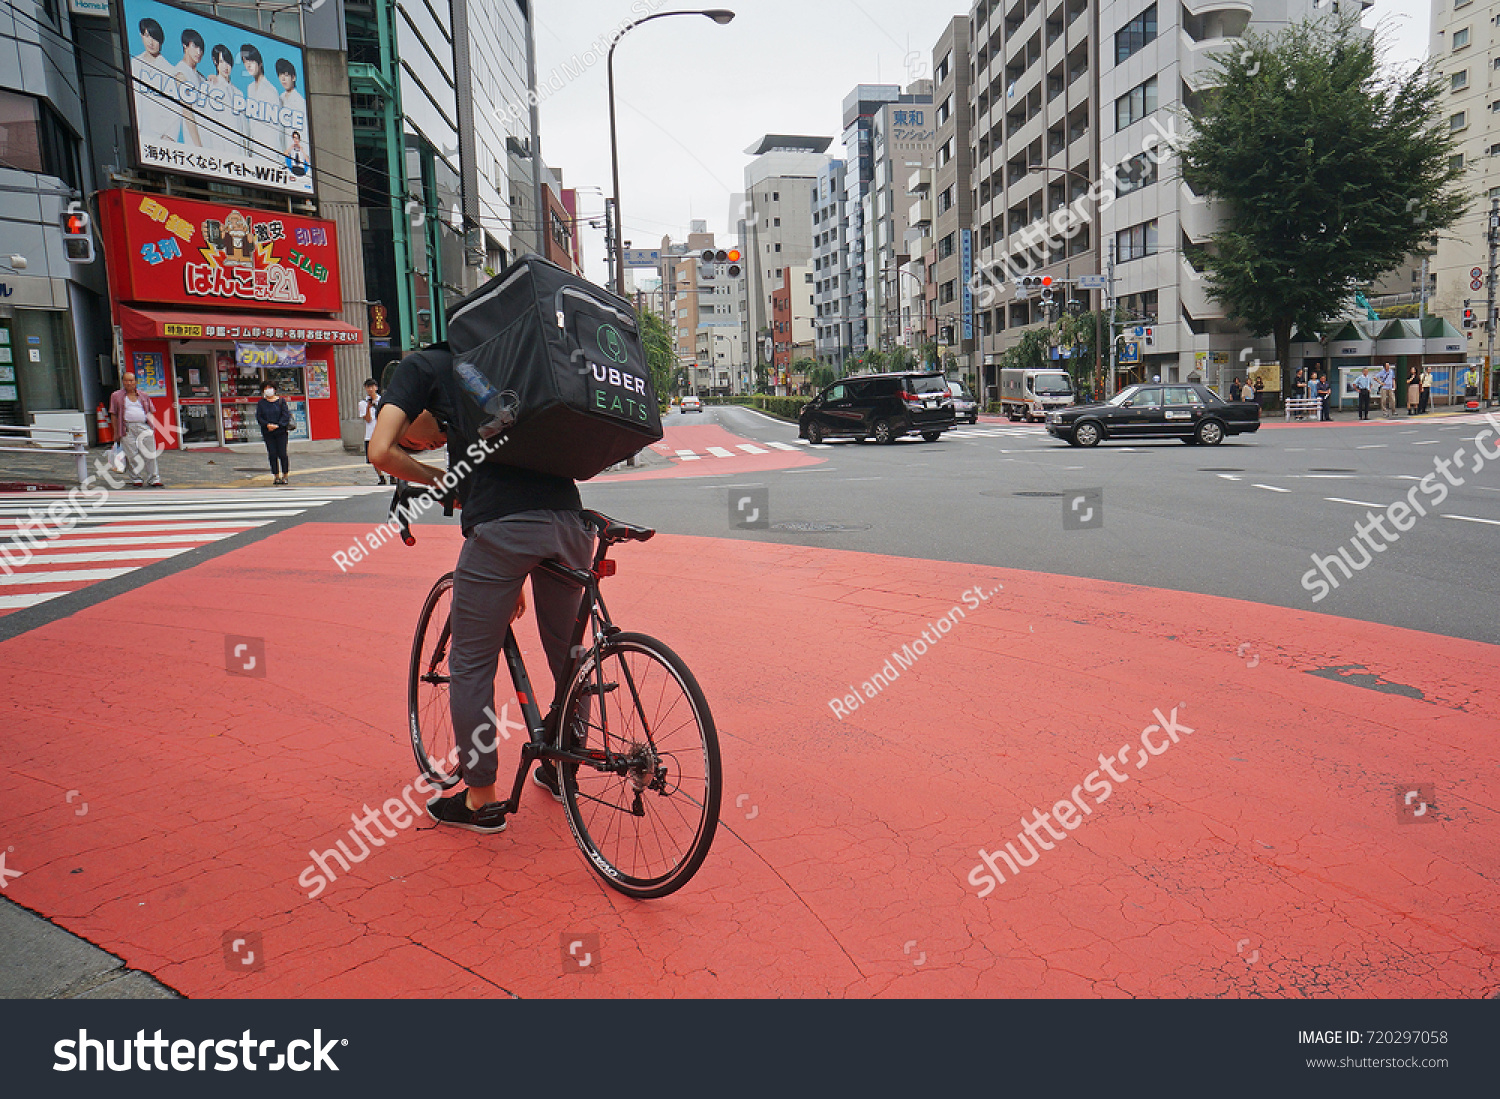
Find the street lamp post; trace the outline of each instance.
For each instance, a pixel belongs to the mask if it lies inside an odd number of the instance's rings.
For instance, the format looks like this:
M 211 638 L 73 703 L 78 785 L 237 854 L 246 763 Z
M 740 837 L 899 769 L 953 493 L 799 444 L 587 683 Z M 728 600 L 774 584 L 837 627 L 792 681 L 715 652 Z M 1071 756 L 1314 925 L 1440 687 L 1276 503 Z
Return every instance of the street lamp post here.
M 735 18 L 735 12 L 722 9 L 660 12 L 633 22 L 620 31 L 611 44 L 607 57 L 610 136 L 614 201 L 615 292 L 624 297 L 624 283 L 623 218 L 620 203 L 620 181 L 617 139 L 613 59 L 616 46 L 626 33 L 645 23 L 658 19 L 674 16 L 694 15 L 706 17 L 721 25 L 726 25 Z
M 1053 171 L 1076 177 L 1092 189 L 1093 181 L 1075 170 L 1048 166 L 1038 162 L 1029 162 L 1028 171 Z M 1097 378 L 1102 366 L 1103 308 L 1096 315 L 1096 342 L 1095 378 Z M 1095 225 L 1095 247 L 1101 246 L 1103 242 L 1097 239 L 1102 227 L 1096 206 L 1094 221 Z M 1112 302 L 1113 292 L 1113 283 L 1111 274 L 1111 281 L 1106 295 Z M 1113 324 L 1111 320 L 1111 336 L 1113 336 Z M 1111 387 L 1114 380 L 1111 376 Z

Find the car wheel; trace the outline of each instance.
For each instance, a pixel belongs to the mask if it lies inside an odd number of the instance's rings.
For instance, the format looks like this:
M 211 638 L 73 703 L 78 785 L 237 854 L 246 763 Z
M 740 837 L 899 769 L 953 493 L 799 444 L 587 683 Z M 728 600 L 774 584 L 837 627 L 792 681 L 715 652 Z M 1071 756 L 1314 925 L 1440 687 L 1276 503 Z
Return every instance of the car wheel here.
M 894 444 L 895 436 L 888 420 L 882 419 L 876 421 L 873 427 L 873 436 L 877 443 L 884 445 Z
M 923 432 L 921 437 L 925 442 L 930 443 L 937 442 L 941 437 L 941 432 L 933 431 L 935 432 Z
M 1076 445 L 1086 448 L 1097 447 L 1102 440 L 1103 432 L 1099 425 L 1091 421 L 1085 421 L 1075 426 L 1074 432 L 1074 441 Z
M 977 412 L 971 416 L 968 422 L 972 426 L 977 426 L 978 421 L 978 417 Z
M 820 426 L 814 423 L 810 423 L 807 428 L 807 438 L 810 443 L 817 446 L 823 442 L 823 433 Z
M 1009 421 L 1013 423 L 1020 422 L 1022 418 L 1012 410 L 1007 409 L 1006 414 Z
M 1224 427 L 1216 420 L 1207 420 L 1200 424 L 1197 430 L 1196 437 L 1199 444 L 1207 446 L 1217 446 L 1221 444 L 1225 436 Z

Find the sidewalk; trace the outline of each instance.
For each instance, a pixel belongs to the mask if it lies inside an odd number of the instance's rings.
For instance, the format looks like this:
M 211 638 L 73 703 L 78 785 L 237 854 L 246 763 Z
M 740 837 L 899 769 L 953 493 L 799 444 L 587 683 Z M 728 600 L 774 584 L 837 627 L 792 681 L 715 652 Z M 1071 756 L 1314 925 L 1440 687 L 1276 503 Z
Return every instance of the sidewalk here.
M 168 489 L 249 488 L 271 487 L 273 479 L 262 445 L 240 447 L 166 451 L 158 459 L 162 480 Z M 296 487 L 361 487 L 377 485 L 377 474 L 360 453 L 347 452 L 340 441 L 291 443 L 289 450 L 291 484 Z M 27 491 L 14 486 L 29 485 L 66 489 L 78 485 L 74 454 L 37 449 L 29 453 L 0 453 L 0 487 L 0 491 Z M 92 473 L 97 463 L 108 462 L 109 447 L 94 447 L 87 462 Z M 637 460 L 641 468 L 667 464 L 647 448 Z M 632 472 L 622 467 L 616 473 Z
M 179 994 L 139 971 L 127 968 L 123 960 L 98 948 L 9 900 L 0 899 L 0 941 L 6 944 L 0 963 L 0 999 L 179 999 Z

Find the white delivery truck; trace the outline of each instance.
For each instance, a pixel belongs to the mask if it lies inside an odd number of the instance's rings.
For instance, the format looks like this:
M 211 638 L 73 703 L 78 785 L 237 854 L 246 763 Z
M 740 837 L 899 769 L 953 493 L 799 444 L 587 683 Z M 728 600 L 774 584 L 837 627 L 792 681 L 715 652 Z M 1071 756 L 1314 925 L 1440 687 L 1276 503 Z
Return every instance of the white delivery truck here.
M 1002 369 L 1001 374 L 1001 401 L 1003 412 L 1011 421 L 1032 420 L 1044 421 L 1048 412 L 1071 406 L 1074 402 L 1074 390 L 1071 378 L 1066 371 L 1055 369 Z

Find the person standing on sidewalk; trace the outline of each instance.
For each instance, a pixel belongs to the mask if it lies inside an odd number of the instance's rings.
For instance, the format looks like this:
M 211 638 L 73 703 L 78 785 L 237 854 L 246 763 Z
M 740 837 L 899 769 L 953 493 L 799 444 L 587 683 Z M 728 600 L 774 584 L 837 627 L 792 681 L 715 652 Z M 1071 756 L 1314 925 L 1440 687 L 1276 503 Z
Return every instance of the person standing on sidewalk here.
M 1367 367 L 1353 380 L 1353 385 L 1356 390 L 1358 402 L 1358 420 L 1363 421 L 1368 421 L 1371 402 L 1371 388 L 1372 380 L 1369 375 L 1369 368 Z
M 263 389 L 262 399 L 258 402 L 256 415 L 267 451 L 275 486 L 289 484 L 288 438 L 295 425 L 290 408 L 283 398 L 278 397 L 275 385 L 267 384 Z
M 379 404 L 381 399 L 378 380 L 371 378 L 364 383 L 365 396 L 359 403 L 359 414 L 365 425 L 365 452 L 367 464 L 373 465 L 370 458 L 370 443 L 375 429 Z M 385 473 L 377 468 L 378 484 L 384 486 L 387 482 Z
M 1320 422 L 1332 422 L 1330 406 L 1332 391 L 1331 384 L 1327 376 L 1322 376 L 1319 381 L 1317 394 L 1320 402 Z
M 111 416 L 116 437 L 121 440 L 126 459 L 126 471 L 131 475 L 133 487 L 142 487 L 145 483 L 143 476 L 149 476 L 150 487 L 164 488 L 159 473 L 157 448 L 152 425 L 155 418 L 154 405 L 150 397 L 139 391 L 137 376 L 132 372 L 126 372 L 122 379 L 123 388 L 111 394 Z
M 1434 378 L 1430 370 L 1423 366 L 1420 378 L 1420 391 L 1418 415 L 1424 415 L 1430 410 L 1431 393 L 1434 383 Z
M 1383 366 L 1378 382 L 1382 410 L 1384 418 L 1396 418 L 1395 392 L 1396 382 L 1395 375 L 1392 365 L 1387 362 Z

